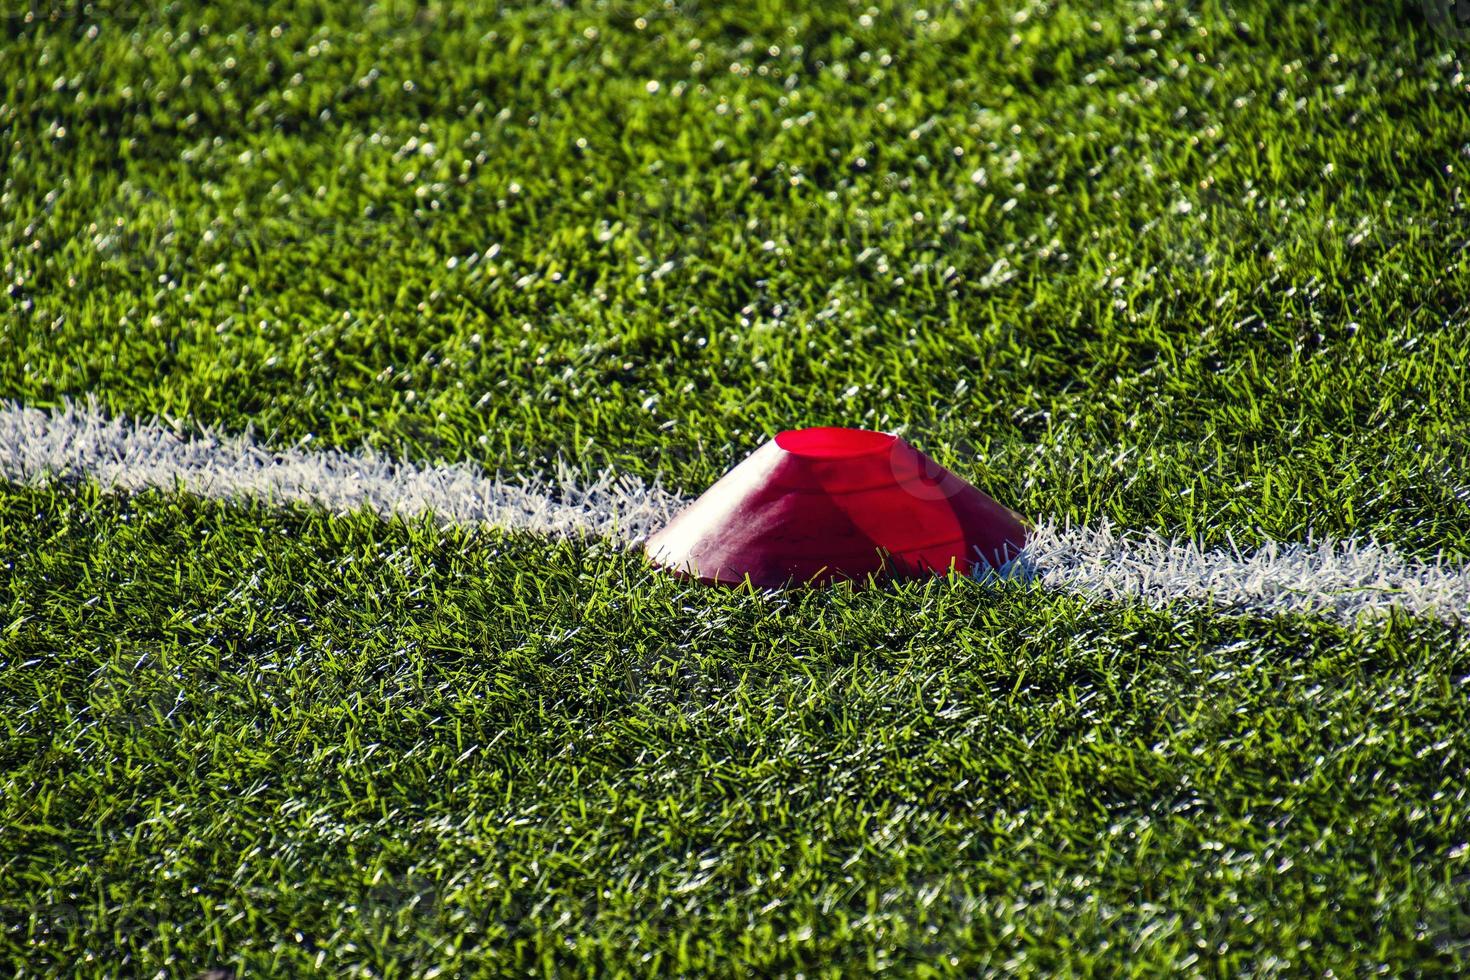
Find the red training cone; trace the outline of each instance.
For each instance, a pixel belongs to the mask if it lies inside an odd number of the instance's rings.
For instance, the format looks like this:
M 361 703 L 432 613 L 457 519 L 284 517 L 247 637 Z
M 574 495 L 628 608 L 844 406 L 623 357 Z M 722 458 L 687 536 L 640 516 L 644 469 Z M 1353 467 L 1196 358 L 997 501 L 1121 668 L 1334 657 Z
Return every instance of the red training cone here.
M 1025 544 L 1026 533 L 1020 517 L 892 434 L 857 429 L 814 428 L 781 432 L 726 475 L 647 542 L 646 550 L 654 564 L 708 583 L 738 584 L 747 577 L 759 588 L 863 578 L 878 572 L 907 577 L 959 570 L 968 574 L 973 562 L 982 561 L 998 566 L 1015 557 Z

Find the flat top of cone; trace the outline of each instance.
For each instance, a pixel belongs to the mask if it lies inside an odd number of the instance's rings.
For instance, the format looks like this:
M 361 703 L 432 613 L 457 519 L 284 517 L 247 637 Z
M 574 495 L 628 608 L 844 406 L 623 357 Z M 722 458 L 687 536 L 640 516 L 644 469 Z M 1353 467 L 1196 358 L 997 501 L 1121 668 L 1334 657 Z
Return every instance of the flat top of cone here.
M 781 432 L 727 474 L 648 542 L 647 551 L 657 565 L 707 582 L 738 583 L 747 579 L 759 587 L 865 578 L 877 574 L 910 576 L 969 570 L 976 561 L 999 566 L 1019 553 L 1025 542 L 1025 529 L 1017 516 L 895 435 L 860 429 L 821 427 Z
M 835 427 L 816 427 L 806 429 L 782 431 L 775 436 L 775 442 L 781 449 L 798 456 L 816 459 L 834 459 L 849 458 L 891 450 L 897 436 L 887 433 L 869 430 Z

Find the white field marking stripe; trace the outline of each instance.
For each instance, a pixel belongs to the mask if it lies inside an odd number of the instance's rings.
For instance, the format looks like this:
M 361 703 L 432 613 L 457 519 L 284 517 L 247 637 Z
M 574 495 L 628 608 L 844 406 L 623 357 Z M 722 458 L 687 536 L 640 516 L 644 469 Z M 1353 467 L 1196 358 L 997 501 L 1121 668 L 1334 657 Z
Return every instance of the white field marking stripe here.
M 1363 615 L 1385 615 L 1395 608 L 1411 615 L 1450 621 L 1470 620 L 1470 568 L 1417 563 L 1404 559 L 1393 546 L 1367 540 L 1327 539 L 1301 544 L 1268 543 L 1255 551 L 1204 550 L 1192 542 L 1167 539 L 1155 533 L 1124 533 L 1110 524 L 1079 529 L 1046 522 L 1035 529 L 1020 560 L 1000 575 L 1036 581 L 1049 588 L 1084 591 L 1111 598 L 1140 598 L 1156 606 L 1175 601 L 1207 601 L 1229 609 L 1269 614 L 1302 613 L 1351 622 Z
M 187 438 L 163 422 L 137 423 L 106 417 L 94 403 L 51 411 L 0 403 L 0 478 L 36 484 L 57 477 L 89 478 L 120 489 L 175 488 L 214 498 L 306 503 L 337 512 L 367 508 L 382 515 L 431 513 L 445 521 L 564 536 L 596 535 L 633 543 L 665 524 L 687 501 L 657 484 L 605 474 L 589 485 L 579 485 L 568 467 L 546 481 L 493 477 L 469 464 L 418 464 L 396 461 L 375 452 L 264 448 L 247 436 L 221 436 L 207 432 Z M 1302 544 L 1271 543 L 1254 551 L 1210 550 L 1152 533 L 1128 533 L 1108 524 L 1082 529 L 1043 520 L 1034 528 L 1023 557 L 998 573 L 1001 578 L 1116 599 L 1141 599 L 1156 606 L 1175 601 L 1203 601 L 1236 610 L 1270 614 L 1300 612 L 1351 622 L 1362 614 L 1383 614 L 1393 610 L 1446 620 L 1470 620 L 1470 568 L 1408 562 L 1391 546 L 1363 540 L 1324 540 Z
M 368 509 L 385 516 L 431 513 L 448 523 L 479 523 L 542 534 L 568 536 L 586 534 L 632 540 L 646 536 L 664 524 L 684 502 L 679 497 L 635 478 L 606 476 L 580 487 L 567 467 L 550 481 L 500 479 L 468 464 L 419 465 L 395 460 L 366 449 L 357 452 L 265 448 L 248 436 L 223 436 L 206 431 L 187 439 L 162 422 L 136 423 L 105 416 L 94 403 L 50 411 L 0 403 L 0 478 L 35 484 L 54 477 L 95 479 L 100 484 L 128 490 L 181 487 L 191 493 L 214 498 L 305 503 L 335 512 Z

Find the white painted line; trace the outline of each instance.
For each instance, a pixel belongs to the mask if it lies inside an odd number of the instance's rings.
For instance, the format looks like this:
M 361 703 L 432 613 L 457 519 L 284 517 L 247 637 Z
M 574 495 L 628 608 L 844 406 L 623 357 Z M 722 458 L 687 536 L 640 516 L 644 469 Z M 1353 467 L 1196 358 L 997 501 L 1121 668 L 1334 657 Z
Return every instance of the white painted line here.
M 394 460 L 369 450 L 357 451 L 264 448 L 248 436 L 223 436 L 206 431 L 185 436 L 163 422 L 139 423 L 105 416 L 97 406 L 72 403 L 56 412 L 0 403 L 0 478 L 33 484 L 53 478 L 90 478 L 103 485 L 131 491 L 177 487 L 194 494 L 221 499 L 303 503 L 338 512 L 367 509 L 385 516 L 431 513 L 450 523 L 481 523 L 507 529 L 562 536 L 589 535 L 637 540 L 663 525 L 684 501 L 640 480 L 606 475 L 589 485 L 579 485 L 566 468 L 549 481 L 500 479 L 467 464 L 422 465 Z
M 1294 544 L 1271 542 L 1255 550 L 1205 550 L 1190 542 L 1121 531 L 1109 524 L 1078 529 L 1045 522 L 1032 533 L 1022 559 L 1000 573 L 1004 576 L 1037 582 L 1048 588 L 1082 591 L 1113 599 L 1141 599 L 1157 607 L 1178 601 L 1210 603 L 1226 609 L 1268 614 L 1300 613 L 1351 622 L 1364 615 L 1385 615 L 1396 609 L 1411 615 L 1450 621 L 1470 619 L 1470 568 L 1410 562 L 1389 545 L 1361 539 L 1330 539 Z
M 686 501 L 657 484 L 608 474 L 581 486 L 567 468 L 548 481 L 494 477 L 469 464 L 419 464 L 397 461 L 371 451 L 268 449 L 246 436 L 186 435 L 162 422 L 137 423 L 105 416 L 95 405 L 72 405 L 53 411 L 0 403 L 0 479 L 33 484 L 56 478 L 84 478 L 124 490 L 173 489 L 224 499 L 303 503 L 338 512 L 367 509 L 385 516 L 430 513 L 451 523 L 481 523 L 505 529 L 560 536 L 602 536 L 626 542 L 641 540 L 669 520 Z M 1304 544 L 1271 543 L 1254 551 L 1210 550 L 1155 534 L 1128 533 L 1111 526 L 1073 528 L 1044 520 L 1034 529 L 1023 557 L 998 573 L 1001 578 L 1114 599 L 1140 599 L 1153 605 L 1198 601 L 1237 611 L 1270 614 L 1295 612 L 1346 621 L 1392 611 L 1445 620 L 1470 620 L 1470 568 L 1410 562 L 1390 546 L 1367 540 L 1326 539 Z

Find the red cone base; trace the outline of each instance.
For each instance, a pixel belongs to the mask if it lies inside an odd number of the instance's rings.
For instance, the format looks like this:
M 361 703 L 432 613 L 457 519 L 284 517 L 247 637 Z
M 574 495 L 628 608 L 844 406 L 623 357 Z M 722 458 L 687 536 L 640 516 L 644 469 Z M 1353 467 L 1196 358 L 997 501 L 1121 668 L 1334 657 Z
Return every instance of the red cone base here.
M 859 429 L 817 428 L 782 432 L 737 466 L 648 541 L 647 552 L 654 564 L 708 583 L 739 584 L 747 578 L 760 588 L 864 578 L 877 573 L 909 578 L 955 570 L 967 574 L 978 560 L 998 566 L 1015 557 L 1025 544 L 1026 531 L 1018 516 L 893 435 Z

